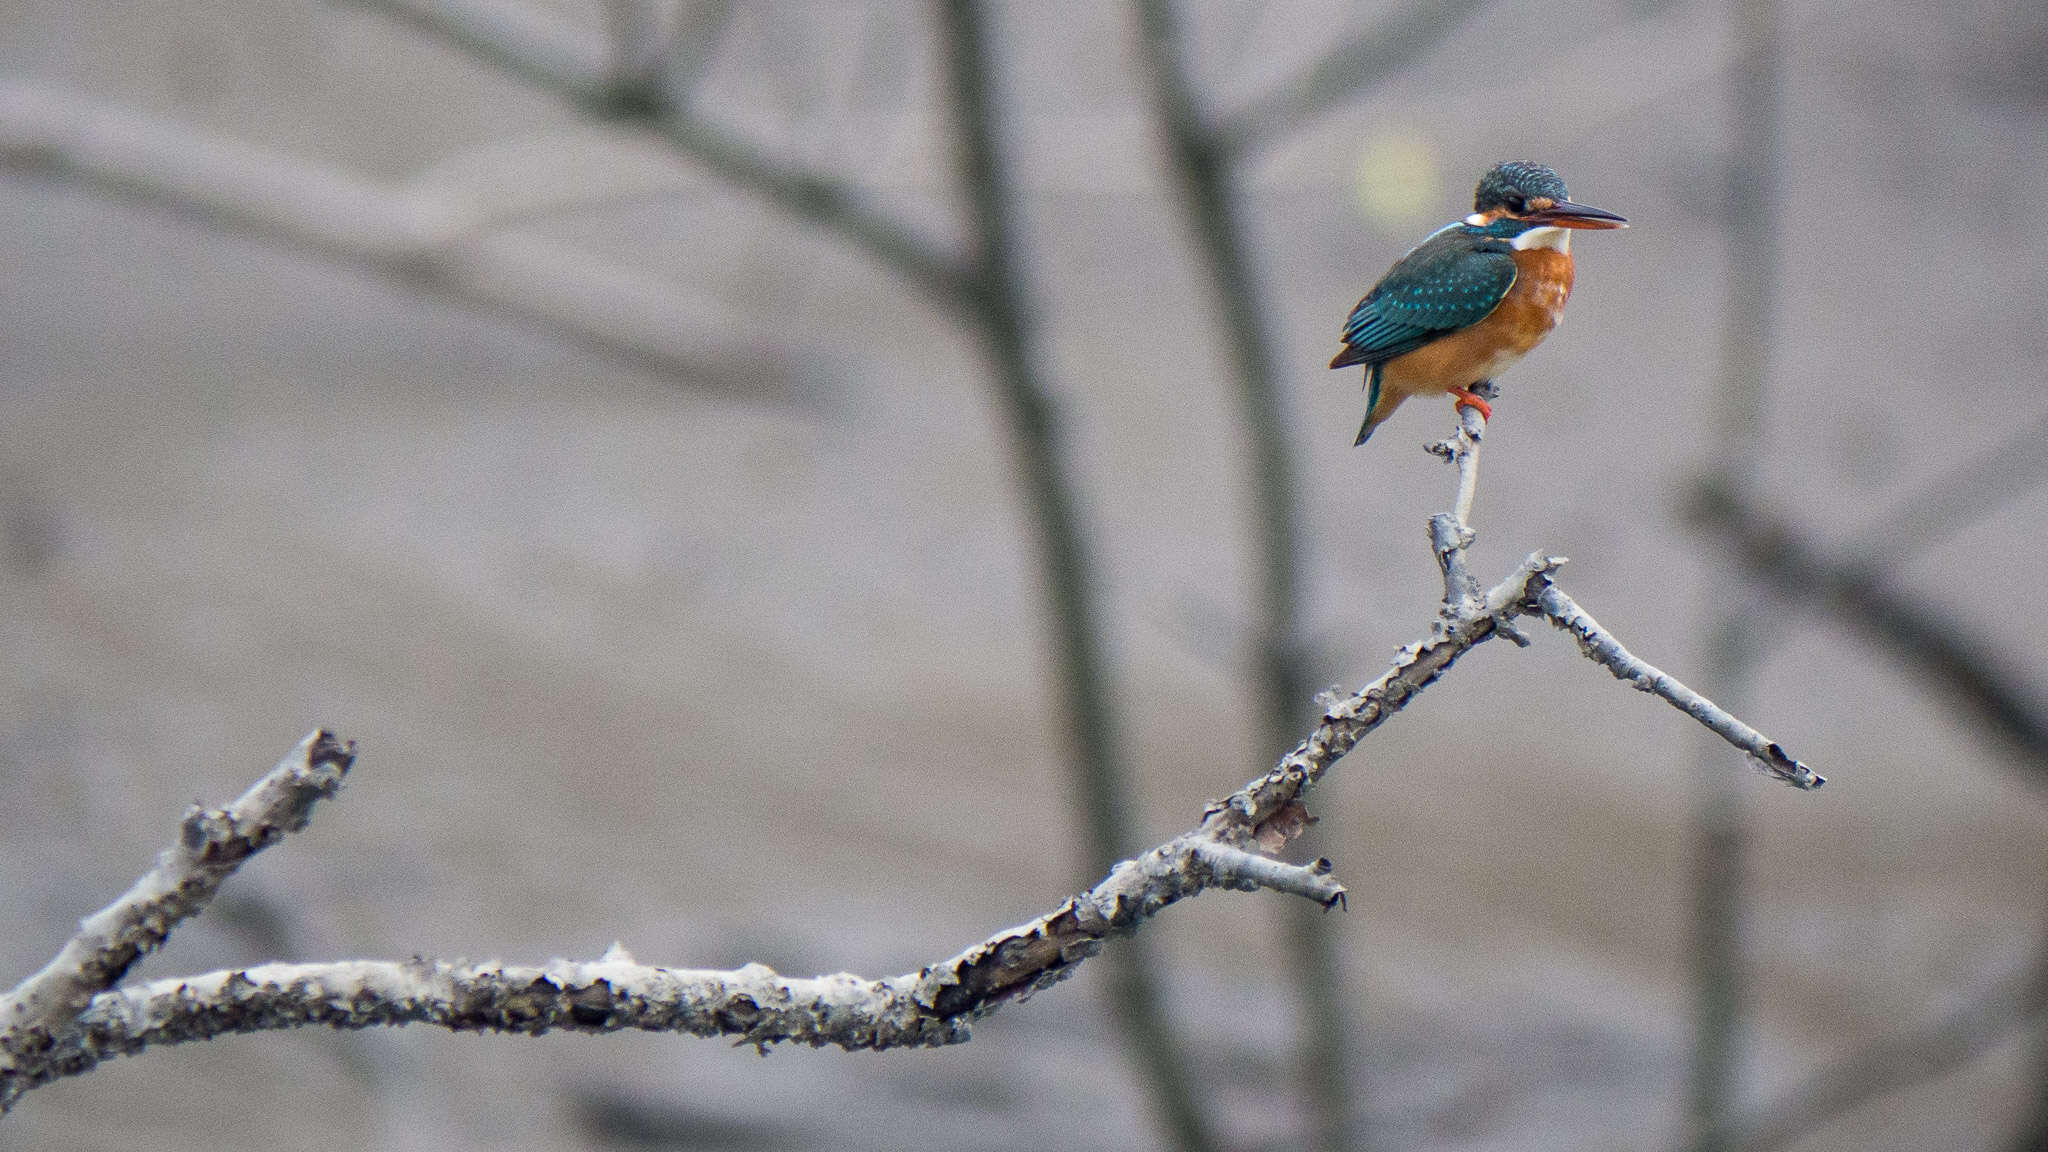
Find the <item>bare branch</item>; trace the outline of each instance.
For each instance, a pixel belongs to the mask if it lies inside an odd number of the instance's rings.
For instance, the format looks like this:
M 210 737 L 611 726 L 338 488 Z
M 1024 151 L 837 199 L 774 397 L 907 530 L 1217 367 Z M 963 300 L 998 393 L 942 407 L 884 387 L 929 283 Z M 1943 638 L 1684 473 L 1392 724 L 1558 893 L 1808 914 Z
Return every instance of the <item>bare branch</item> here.
M 1384 26 L 1363 30 L 1337 45 L 1300 72 L 1225 120 L 1216 135 L 1219 148 L 1224 155 L 1242 156 L 1277 143 L 1327 113 L 1354 94 L 1371 87 L 1427 54 L 1488 4 L 1488 0 L 1447 0 L 1441 3 L 1411 3 Z
M 1268 859 L 1311 823 L 1303 798 L 1333 765 L 1473 647 L 1509 629 L 1518 615 L 1542 614 L 1577 637 L 1587 655 L 1637 686 L 1662 696 L 1799 787 L 1816 788 L 1824 781 L 1740 721 L 1629 653 L 1551 582 L 1562 560 L 1537 553 L 1482 595 L 1451 585 L 1429 639 L 1403 648 L 1385 674 L 1346 699 L 1332 703 L 1313 732 L 1268 772 L 1205 811 L 1197 827 L 1111 869 L 1101 882 L 1046 914 L 917 972 L 873 981 L 845 973 L 809 979 L 786 978 L 757 963 L 731 972 L 643 967 L 617 947 L 596 963 L 557 961 L 537 967 L 426 961 L 263 965 L 103 992 L 174 923 L 197 910 L 234 865 L 287 830 L 302 827 L 314 800 L 335 790 L 353 751 L 318 731 L 289 759 L 227 811 L 188 815 L 185 838 L 127 898 L 87 923 L 57 961 L 8 998 L 34 1005 L 0 1033 L 0 1111 L 33 1087 L 90 1070 L 108 1057 L 225 1034 L 322 1024 L 343 1028 L 410 1023 L 537 1034 L 561 1028 L 596 1033 L 631 1029 L 731 1036 L 762 1046 L 786 1041 L 864 1050 L 964 1042 L 972 1020 L 1063 979 L 1113 935 L 1128 934 L 1162 909 L 1211 887 L 1278 890 L 1312 898 L 1327 908 L 1344 902 L 1327 860 L 1300 867 Z M 1469 530 L 1439 560 L 1461 564 Z
M 1333 863 L 1323 857 L 1307 865 L 1293 865 L 1205 839 L 1195 845 L 1195 856 L 1210 869 L 1213 883 L 1217 886 L 1249 891 L 1265 888 L 1295 894 L 1314 900 L 1326 909 L 1342 906 L 1346 897 L 1346 890 L 1331 877 Z
M 177 924 L 201 911 L 242 863 L 288 833 L 303 830 L 316 803 L 338 791 L 354 759 L 354 747 L 316 729 L 281 762 L 224 809 L 190 808 L 182 821 L 178 839 L 160 855 L 157 864 L 116 901 L 84 920 L 55 958 L 0 999 L 0 1081 L 8 1077 L 19 1062 L 33 1058 L 99 994 L 114 986 L 137 960 L 160 947 Z
M 1781 746 L 1672 677 L 1628 652 L 1621 644 L 1563 592 L 1553 586 L 1543 589 L 1537 601 L 1543 614 L 1557 627 L 1575 636 L 1584 655 L 1609 669 L 1616 678 L 1666 700 L 1751 757 L 1763 770 L 1796 787 L 1809 790 L 1821 787 L 1826 779 L 1788 755 Z
M 732 1036 L 756 1045 L 790 1042 L 852 1050 L 936 1046 L 968 1040 L 970 1020 L 1059 980 L 1114 932 L 1127 931 L 1167 906 L 1213 885 L 1297 892 L 1328 904 L 1340 901 L 1344 891 L 1317 867 L 1299 868 L 1265 860 L 1261 866 L 1192 832 L 1121 865 L 1101 884 L 1034 922 L 1009 930 L 931 968 L 876 981 L 844 973 L 814 978 L 785 977 L 758 963 L 727 972 L 642 966 L 618 946 L 597 962 L 556 961 L 540 966 L 452 963 L 421 960 L 274 964 L 157 982 L 101 996 L 53 1052 L 19 1071 L 12 1096 L 58 1077 L 80 1074 L 113 1056 L 237 1032 L 287 1029 L 316 1023 L 341 1028 L 426 1023 L 459 1031 L 489 1030 L 536 1035 L 559 1029 L 596 1033 L 634 1030 Z
M 1669 675 L 1635 656 L 1547 578 L 1547 573 L 1564 563 L 1563 559 L 1531 555 L 1523 568 L 1541 567 L 1540 583 L 1532 581 L 1527 600 L 1507 602 L 1498 599 L 1504 584 L 1480 598 L 1464 559 L 1476 535 L 1460 514 L 1436 514 L 1430 522 L 1433 547 L 1445 580 L 1444 603 L 1438 626 L 1441 633 L 1477 616 L 1524 647 L 1529 642 L 1511 626 L 1514 615 L 1540 614 L 1577 639 L 1582 653 L 1637 689 L 1660 696 L 1750 756 L 1764 771 L 1807 791 L 1821 787 L 1826 781 L 1756 730 Z M 1476 482 L 1477 450 L 1484 422 L 1474 409 L 1459 407 L 1459 428 L 1454 437 L 1427 446 L 1429 451 L 1455 463 L 1459 473 L 1458 505 L 1468 509 Z
M 1495 628 L 1494 615 L 1531 603 L 1557 562 L 1534 556 L 1486 596 L 1479 610 L 1442 623 L 1432 640 L 1404 648 L 1387 674 L 1329 710 L 1316 730 L 1272 770 L 1206 811 L 1198 827 L 1114 868 L 1099 884 L 1030 923 L 1005 931 L 920 972 L 874 981 L 846 974 L 810 979 L 785 978 L 758 964 L 728 972 L 645 968 L 618 950 L 596 963 L 558 961 L 540 967 L 380 961 L 269 965 L 153 982 L 138 989 L 102 993 L 67 1027 L 32 1048 L 20 1042 L 21 1028 L 0 1032 L 0 1048 L 13 1058 L 0 1072 L 0 1108 L 42 1083 L 88 1071 L 108 1057 L 235 1032 L 285 1029 L 316 1023 L 340 1028 L 426 1022 L 458 1030 L 490 1029 L 535 1034 L 560 1028 L 596 1032 L 632 1029 L 730 1035 L 758 1045 L 789 1041 L 854 1049 L 941 1045 L 966 1040 L 971 1020 L 1066 977 L 1111 935 L 1129 931 L 1168 906 L 1212 886 L 1270 886 L 1331 904 L 1344 894 L 1316 864 L 1306 868 L 1248 863 L 1254 849 L 1276 850 L 1308 824 L 1301 797 L 1335 762 Z
M 978 299 L 979 285 L 965 265 L 896 220 L 867 204 L 849 185 L 826 174 L 770 157 L 752 142 L 691 112 L 678 86 L 655 89 L 618 83 L 601 41 L 542 18 L 520 5 L 494 0 L 346 0 L 400 18 L 439 37 L 484 62 L 571 100 L 597 115 L 638 121 L 723 179 L 759 195 L 781 209 L 839 235 L 912 283 L 939 305 L 953 311 L 971 311 Z
M 762 1046 L 782 1041 L 866 1049 L 944 1045 L 967 1040 L 969 1021 L 1063 978 L 1113 934 L 1127 932 L 1166 907 L 1210 887 L 1287 891 L 1333 907 L 1345 898 L 1326 861 L 1295 867 L 1217 840 L 1221 831 L 1276 847 L 1305 822 L 1281 819 L 1281 793 L 1299 794 L 1303 777 L 1278 770 L 1261 779 L 1271 790 L 1214 807 L 1201 827 L 1117 865 L 1101 883 L 1036 920 L 1000 933 L 931 968 L 878 981 L 842 974 L 808 979 L 783 977 L 758 963 L 728 972 L 641 966 L 619 948 L 597 962 L 556 961 L 542 966 L 370 961 L 266 965 L 161 981 L 97 996 L 77 1019 L 55 1030 L 25 1026 L 0 1033 L 0 1049 L 12 1058 L 0 1070 L 0 1110 L 41 1083 L 87 1072 L 107 1058 L 226 1034 L 319 1024 L 347 1028 L 424 1022 L 447 1028 L 540 1034 L 557 1029 L 597 1032 L 640 1030 L 731 1036 Z M 273 801 L 278 781 L 306 762 L 338 779 L 346 747 L 319 733 L 226 813 L 203 813 L 205 828 L 260 819 L 261 836 L 302 824 L 312 798 L 295 791 Z M 202 848 L 223 842 L 210 830 Z
M 40 1084 L 88 1071 L 108 1057 L 225 1034 L 323 1024 L 339 1028 L 424 1022 L 456 1030 L 609 1032 L 632 1029 L 732 1036 L 761 1046 L 786 1041 L 855 1049 L 931 1046 L 965 1041 L 972 1020 L 1066 977 L 1110 936 L 1128 932 L 1166 907 L 1210 887 L 1271 888 L 1334 904 L 1344 897 L 1324 861 L 1301 868 L 1261 859 L 1252 849 L 1276 850 L 1307 825 L 1303 796 L 1337 760 L 1515 613 L 1556 610 L 1550 575 L 1561 561 L 1535 555 L 1465 610 L 1445 614 L 1430 641 L 1404 648 L 1387 674 L 1329 709 L 1315 731 L 1271 771 L 1207 810 L 1197 828 L 1116 867 L 1095 887 L 1030 923 L 998 934 L 937 965 L 880 981 L 843 974 L 809 979 L 783 978 L 760 964 L 726 972 L 646 968 L 618 949 L 595 963 L 560 961 L 537 967 L 415 961 L 276 964 L 152 982 L 138 989 L 99 993 L 77 1017 L 53 1032 L 33 1023 L 0 1031 L 0 1109 Z M 198 821 L 200 828 L 248 829 L 252 852 L 284 830 L 302 825 L 315 796 L 297 791 L 244 812 L 244 802 L 270 795 L 260 783 L 234 808 Z M 348 747 L 316 733 L 284 767 L 326 765 L 337 785 Z M 207 831 L 195 851 L 233 840 Z

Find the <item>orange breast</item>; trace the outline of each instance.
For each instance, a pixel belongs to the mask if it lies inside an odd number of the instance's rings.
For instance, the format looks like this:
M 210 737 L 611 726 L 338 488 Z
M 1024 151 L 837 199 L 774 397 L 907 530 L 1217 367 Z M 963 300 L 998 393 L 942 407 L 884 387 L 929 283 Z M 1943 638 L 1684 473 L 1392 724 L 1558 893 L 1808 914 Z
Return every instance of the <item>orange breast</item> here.
M 1466 388 L 1504 371 L 1534 347 L 1556 326 L 1573 285 L 1573 265 L 1570 255 L 1550 249 L 1536 249 L 1511 253 L 1519 274 L 1505 297 L 1484 319 L 1386 363 L 1382 379 L 1382 399 L 1373 412 L 1376 424 L 1406 397 Z

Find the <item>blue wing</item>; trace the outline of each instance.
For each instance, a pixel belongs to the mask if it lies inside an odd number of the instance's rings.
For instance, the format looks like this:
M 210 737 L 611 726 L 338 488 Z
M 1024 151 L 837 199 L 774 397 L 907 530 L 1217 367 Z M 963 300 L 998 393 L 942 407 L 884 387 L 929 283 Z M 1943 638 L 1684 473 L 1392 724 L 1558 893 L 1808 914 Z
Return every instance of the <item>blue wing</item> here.
M 1500 303 L 1515 281 L 1516 271 L 1508 244 L 1477 238 L 1454 226 L 1430 238 L 1401 259 L 1353 310 L 1341 334 L 1346 347 L 1331 362 L 1332 369 L 1357 364 L 1378 365 L 1482 319 Z

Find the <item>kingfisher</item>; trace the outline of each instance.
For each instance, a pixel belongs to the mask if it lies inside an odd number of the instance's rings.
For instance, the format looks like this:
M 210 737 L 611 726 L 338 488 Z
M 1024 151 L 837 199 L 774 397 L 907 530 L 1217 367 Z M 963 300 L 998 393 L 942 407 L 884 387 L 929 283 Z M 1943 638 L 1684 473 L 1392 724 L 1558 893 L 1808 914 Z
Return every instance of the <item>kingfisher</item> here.
M 1397 261 L 1352 311 L 1341 333 L 1345 346 L 1330 363 L 1331 369 L 1365 365 L 1366 414 L 1354 445 L 1361 445 L 1408 397 L 1442 392 L 1490 418 L 1490 405 L 1472 390 L 1513 364 L 1539 343 L 1559 321 L 1574 282 L 1569 230 L 1625 228 L 1624 217 L 1570 200 L 1565 183 L 1552 169 L 1536 163 L 1509 161 L 1488 170 L 1476 186 L 1473 213 L 1438 230 Z

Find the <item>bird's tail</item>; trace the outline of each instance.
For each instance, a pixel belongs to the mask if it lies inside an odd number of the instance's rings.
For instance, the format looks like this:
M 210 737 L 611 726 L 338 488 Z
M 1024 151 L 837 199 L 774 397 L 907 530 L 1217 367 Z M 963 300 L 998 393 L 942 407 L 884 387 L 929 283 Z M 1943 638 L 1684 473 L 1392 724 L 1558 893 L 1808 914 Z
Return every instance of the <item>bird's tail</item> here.
M 1374 364 L 1368 366 L 1365 373 L 1364 386 L 1367 397 L 1365 416 L 1354 443 L 1354 447 L 1364 445 L 1372 434 L 1376 425 L 1374 413 L 1381 395 L 1381 376 L 1384 364 Z

